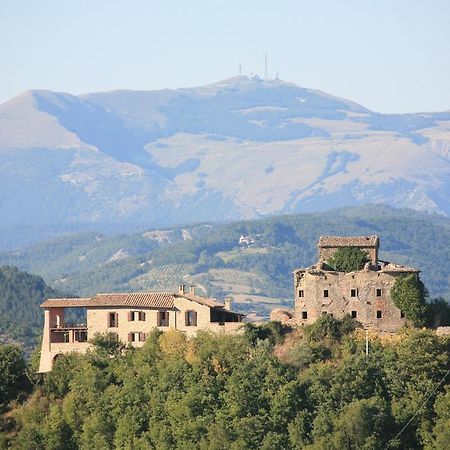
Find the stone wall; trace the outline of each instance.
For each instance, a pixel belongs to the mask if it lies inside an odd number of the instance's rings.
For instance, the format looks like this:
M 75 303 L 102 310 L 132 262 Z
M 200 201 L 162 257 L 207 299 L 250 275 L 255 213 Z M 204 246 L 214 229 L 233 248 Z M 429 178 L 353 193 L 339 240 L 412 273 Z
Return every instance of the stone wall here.
M 308 324 L 312 323 L 325 313 L 330 314 L 337 318 L 341 318 L 347 314 L 354 314 L 357 321 L 368 327 L 385 331 L 395 331 L 404 325 L 405 321 L 399 309 L 395 307 L 390 298 L 390 291 L 397 275 L 380 271 L 360 271 L 349 273 L 325 271 L 305 271 L 296 271 L 294 280 L 295 292 L 295 313 L 297 324 Z M 324 290 L 328 291 L 328 298 L 324 294 Z M 377 318 L 377 312 L 382 316 Z M 303 318 L 305 312 L 307 317 Z
M 374 235 L 372 236 L 358 236 L 354 237 L 332 236 L 320 237 L 318 245 L 318 250 L 319 262 L 325 262 L 330 259 L 338 248 L 352 246 L 357 247 L 366 252 L 372 264 L 376 265 L 378 258 L 379 238 Z

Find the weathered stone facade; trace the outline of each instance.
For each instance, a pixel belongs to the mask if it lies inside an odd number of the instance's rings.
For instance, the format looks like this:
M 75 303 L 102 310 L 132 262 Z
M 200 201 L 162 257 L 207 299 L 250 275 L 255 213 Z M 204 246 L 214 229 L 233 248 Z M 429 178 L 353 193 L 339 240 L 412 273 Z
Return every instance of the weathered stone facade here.
M 154 328 L 164 331 L 171 329 L 179 330 L 189 336 L 195 335 L 199 329 L 220 332 L 232 332 L 240 329 L 243 315 L 232 311 L 230 301 L 223 304 L 211 299 L 198 296 L 192 288 L 190 292 L 185 292 L 184 286 L 180 286 L 179 293 L 140 293 L 118 294 L 99 294 L 93 298 L 73 299 L 49 299 L 41 305 L 44 309 L 44 327 L 39 372 L 46 372 L 51 370 L 55 358 L 60 354 L 72 352 L 86 352 L 91 346 L 89 340 L 97 333 L 115 333 L 119 341 L 139 347 L 144 345 L 147 335 Z M 63 314 L 67 308 L 86 308 L 86 324 L 67 324 Z
M 318 244 L 319 252 L 319 263 L 310 267 L 294 271 L 295 301 L 295 319 L 298 324 L 310 324 L 317 320 L 321 315 L 330 314 L 337 318 L 341 318 L 348 314 L 368 328 L 384 331 L 396 331 L 406 322 L 403 314 L 393 303 L 390 297 L 390 292 L 398 275 L 414 273 L 418 277 L 419 271 L 415 269 L 378 260 L 378 254 L 379 240 L 377 236 L 347 237 L 321 237 Z M 347 273 L 331 270 L 326 263 L 338 248 L 346 246 L 355 246 L 359 247 L 368 254 L 370 260 L 365 266 L 363 270 Z

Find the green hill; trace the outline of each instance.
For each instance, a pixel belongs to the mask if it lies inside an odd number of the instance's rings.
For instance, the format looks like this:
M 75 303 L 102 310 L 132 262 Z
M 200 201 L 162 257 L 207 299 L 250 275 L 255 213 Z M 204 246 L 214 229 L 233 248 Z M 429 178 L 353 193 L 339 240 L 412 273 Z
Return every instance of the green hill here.
M 24 270 L 41 275 L 53 288 L 82 295 L 91 295 L 103 291 L 141 291 L 174 290 L 179 283 L 196 284 L 200 293 L 220 297 L 231 295 L 235 298 L 236 307 L 252 319 L 267 317 L 272 308 L 292 305 L 292 271 L 296 268 L 312 264 L 317 258 L 316 245 L 319 235 L 355 235 L 378 234 L 381 241 L 380 258 L 416 267 L 422 271 L 422 278 L 433 296 L 450 297 L 449 278 L 450 249 L 447 244 L 450 240 L 450 218 L 403 209 L 399 210 L 375 205 L 374 206 L 342 209 L 322 213 L 279 216 L 266 219 L 237 222 L 225 225 L 200 225 L 188 228 L 111 236 L 91 233 L 68 236 L 37 244 L 22 250 L 0 254 L 0 263 L 14 265 Z M 241 235 L 249 236 L 254 242 L 249 245 L 239 243 Z
M 57 296 L 57 292 L 47 285 L 41 277 L 23 272 L 12 266 L 2 266 L 0 269 L 0 342 L 16 341 L 27 344 L 25 346 L 33 346 L 37 344 L 37 339 L 42 332 L 43 316 L 42 310 L 39 306 L 45 298 Z

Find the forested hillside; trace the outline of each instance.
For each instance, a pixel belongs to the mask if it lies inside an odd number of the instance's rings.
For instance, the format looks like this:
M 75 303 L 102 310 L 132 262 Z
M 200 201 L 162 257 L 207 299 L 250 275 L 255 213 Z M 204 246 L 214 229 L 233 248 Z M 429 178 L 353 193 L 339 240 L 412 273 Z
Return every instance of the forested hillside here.
M 9 266 L 2 266 L 0 269 L 0 342 L 11 342 L 17 341 L 23 343 L 29 349 L 37 344 L 38 338 L 42 333 L 43 315 L 43 311 L 39 306 L 46 298 L 58 296 L 58 293 L 54 291 L 51 287 L 47 286 L 41 277 L 24 272 L 19 271 L 17 268 Z
M 323 213 L 279 216 L 268 219 L 237 222 L 225 225 L 206 225 L 168 230 L 151 231 L 137 234 L 108 236 L 95 233 L 73 235 L 46 242 L 21 250 L 0 254 L 0 263 L 14 265 L 24 270 L 41 275 L 52 287 L 79 295 L 93 295 L 99 292 L 117 291 L 174 290 L 179 283 L 196 284 L 201 294 L 216 296 L 220 299 L 227 295 L 233 295 L 237 308 L 252 318 L 268 317 L 270 310 L 278 306 L 292 307 L 292 271 L 298 267 L 311 265 L 317 258 L 316 246 L 319 235 L 363 235 L 378 234 L 381 241 L 380 258 L 416 267 L 422 271 L 421 275 L 432 296 L 449 297 L 450 218 L 407 210 L 399 210 L 375 205 L 368 207 L 341 209 Z M 239 243 L 241 235 L 248 236 L 248 243 Z
M 450 392 L 449 359 L 450 341 L 431 332 L 410 330 L 390 341 L 381 341 L 371 337 L 369 356 L 365 355 L 363 338 L 353 332 L 351 318 L 339 322 L 326 315 L 312 326 L 284 335 L 288 331 L 273 323 L 258 328 L 249 324 L 242 335 L 214 335 L 203 333 L 189 340 L 179 332 L 151 333 L 142 349 L 123 349 L 100 345 L 88 355 L 71 354 L 58 359 L 52 372 L 43 376 L 32 375 L 33 367 L 28 369 L 36 387 L 27 386 L 25 365 L 13 348 L 0 348 L 0 368 L 4 376 L 0 380 L 0 423 L 0 448 L 44 450 L 53 449 L 96 449 L 289 450 L 293 449 L 327 450 L 356 449 L 360 450 L 411 449 L 444 450 L 450 441 Z

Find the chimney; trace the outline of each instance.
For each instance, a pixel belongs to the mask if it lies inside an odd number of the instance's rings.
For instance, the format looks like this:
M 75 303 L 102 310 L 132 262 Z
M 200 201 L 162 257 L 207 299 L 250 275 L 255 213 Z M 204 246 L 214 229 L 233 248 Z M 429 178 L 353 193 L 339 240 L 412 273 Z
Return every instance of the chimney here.
M 190 287 L 190 293 L 194 295 L 195 295 L 195 287 L 196 286 L 192 285 Z
M 232 305 L 232 298 L 228 297 L 229 298 L 225 298 L 224 303 L 224 309 L 229 310 L 230 312 Z
M 181 284 L 179 286 L 179 293 L 180 295 L 184 295 L 185 293 L 185 285 Z

